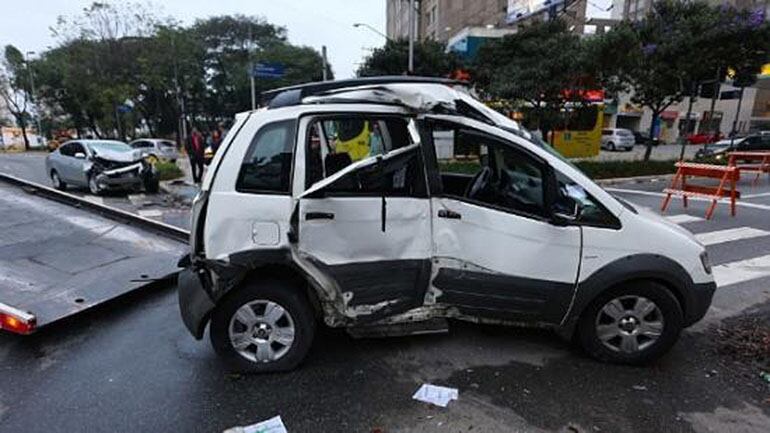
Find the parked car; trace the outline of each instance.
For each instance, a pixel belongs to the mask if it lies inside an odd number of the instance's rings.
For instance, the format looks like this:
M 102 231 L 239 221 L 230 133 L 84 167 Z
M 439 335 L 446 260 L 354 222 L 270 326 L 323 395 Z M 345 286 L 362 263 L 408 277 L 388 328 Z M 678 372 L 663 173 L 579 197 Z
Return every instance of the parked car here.
M 634 141 L 636 145 L 646 145 L 651 139 L 653 146 L 658 146 L 659 142 L 658 138 L 650 139 L 648 133 L 644 133 L 639 131 L 631 131 L 634 137 Z
M 619 150 L 621 149 L 627 151 L 633 150 L 635 142 L 634 136 L 630 130 L 618 128 L 608 128 L 602 130 L 601 144 L 601 148 L 613 151 Z
M 175 162 L 179 157 L 179 153 L 175 142 L 167 139 L 144 138 L 135 140 L 129 143 L 132 148 L 140 150 L 142 156 L 148 160 L 152 164 L 161 161 Z
M 730 139 L 725 139 L 712 143 L 706 144 L 703 148 L 698 150 L 695 155 L 696 159 L 710 158 L 721 159 L 727 156 L 730 151 L 770 151 L 770 135 L 759 134 Z
M 46 159 L 46 171 L 50 178 L 54 187 L 60 190 L 65 190 L 68 185 L 87 187 L 91 193 L 97 195 L 108 189 L 119 189 L 138 190 L 144 188 L 147 192 L 156 193 L 159 188 L 159 181 L 158 174 L 154 167 L 146 161 L 139 150 L 132 149 L 128 144 L 119 141 L 109 140 L 72 140 L 64 143 L 57 149 L 49 154 Z
M 378 77 L 301 85 L 266 93 L 267 109 L 237 115 L 231 138 L 220 148 L 192 206 L 190 254 L 180 260 L 178 291 L 182 320 L 195 338 L 202 339 L 207 324 L 213 348 L 233 369 L 262 372 L 296 368 L 309 351 L 318 324 L 344 328 L 354 335 L 402 335 L 447 329 L 447 318 L 494 324 L 519 324 L 553 329 L 566 339 L 578 341 L 590 356 L 605 361 L 638 365 L 660 357 L 676 342 L 681 330 L 704 317 L 716 287 L 705 249 L 691 233 L 655 214 L 613 197 L 549 147 L 535 143 L 531 134 L 511 119 L 495 114 L 454 81 L 416 77 Z M 479 157 L 455 172 L 452 165 L 438 164 L 434 134 L 453 138 L 453 151 Z
M 720 133 L 699 133 L 695 134 L 689 134 L 686 138 L 688 144 L 700 144 L 713 143 L 718 141 L 724 138 L 724 135 Z

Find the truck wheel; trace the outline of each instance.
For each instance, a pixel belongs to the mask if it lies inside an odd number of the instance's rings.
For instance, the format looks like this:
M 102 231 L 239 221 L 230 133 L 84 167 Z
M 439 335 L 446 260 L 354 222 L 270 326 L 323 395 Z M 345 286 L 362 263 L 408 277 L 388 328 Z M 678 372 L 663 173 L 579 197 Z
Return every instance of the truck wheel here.
M 578 326 L 578 335 L 582 346 L 588 354 L 598 360 L 615 363 L 636 365 L 648 363 L 660 357 L 670 349 L 678 338 L 683 326 L 683 315 L 682 310 L 675 296 L 665 286 L 649 281 L 639 281 L 625 284 L 601 294 L 585 309 Z
M 60 176 L 56 170 L 52 170 L 50 174 L 51 179 L 53 187 L 58 190 L 62 191 L 66 190 L 67 186 L 65 182 L 61 180 Z
M 293 370 L 304 359 L 312 343 L 316 325 L 313 311 L 303 293 L 291 284 L 280 280 L 265 280 L 236 289 L 219 303 L 212 313 L 210 331 L 211 342 L 216 352 L 222 357 L 232 370 L 244 372 L 256 372 L 261 373 Z

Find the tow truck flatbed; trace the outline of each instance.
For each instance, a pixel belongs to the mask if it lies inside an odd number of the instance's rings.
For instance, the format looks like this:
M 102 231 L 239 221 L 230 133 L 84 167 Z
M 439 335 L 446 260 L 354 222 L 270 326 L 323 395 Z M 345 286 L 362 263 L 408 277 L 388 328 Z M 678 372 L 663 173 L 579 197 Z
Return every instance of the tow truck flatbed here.
M 5 175 L 0 175 L 0 328 L 20 334 L 28 334 L 45 325 L 78 313 L 142 287 L 155 280 L 169 277 L 175 274 L 179 257 L 186 252 L 185 231 L 165 225 L 101 205 L 84 203 L 85 199 Z

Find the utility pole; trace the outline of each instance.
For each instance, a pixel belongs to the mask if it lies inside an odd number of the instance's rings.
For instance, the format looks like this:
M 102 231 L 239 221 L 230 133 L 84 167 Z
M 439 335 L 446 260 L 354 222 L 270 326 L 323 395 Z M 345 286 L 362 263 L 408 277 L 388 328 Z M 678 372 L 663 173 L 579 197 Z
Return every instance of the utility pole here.
M 251 67 L 249 73 L 250 77 L 251 97 L 251 109 L 252 111 L 256 109 L 256 95 L 254 69 L 254 65 L 255 64 L 251 63 Z
M 415 4 L 414 0 L 409 0 L 409 41 L 408 68 L 408 72 L 410 75 L 414 73 L 414 42 L 415 36 L 415 10 L 414 6 Z
M 322 47 L 322 78 L 323 82 L 328 80 L 327 73 L 328 64 L 327 57 L 327 48 L 324 44 Z

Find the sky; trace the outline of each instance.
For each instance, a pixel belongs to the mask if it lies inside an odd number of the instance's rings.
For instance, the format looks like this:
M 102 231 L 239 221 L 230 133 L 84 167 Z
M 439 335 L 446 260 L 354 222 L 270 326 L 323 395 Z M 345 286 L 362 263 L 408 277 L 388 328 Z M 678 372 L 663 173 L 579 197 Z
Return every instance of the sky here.
M 365 28 L 354 28 L 353 23 L 365 23 L 385 33 L 385 0 L 156 0 L 148 3 L 154 14 L 160 17 L 170 16 L 187 25 L 198 19 L 216 15 L 240 14 L 260 16 L 272 23 L 287 28 L 290 43 L 314 47 L 320 52 L 322 44 L 327 46 L 328 56 L 336 78 L 354 77 L 358 64 L 371 49 L 385 44 L 384 38 Z M 21 1 L 1 0 L 0 4 L 5 4 L 0 15 L 0 47 L 11 43 L 24 52 L 41 52 L 58 43 L 49 30 L 59 16 L 77 16 L 93 0 L 25 0 Z M 142 4 L 148 4 L 147 0 L 138 0 Z

